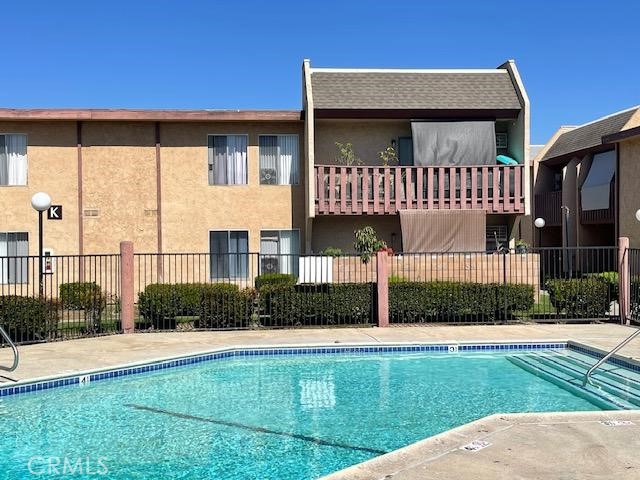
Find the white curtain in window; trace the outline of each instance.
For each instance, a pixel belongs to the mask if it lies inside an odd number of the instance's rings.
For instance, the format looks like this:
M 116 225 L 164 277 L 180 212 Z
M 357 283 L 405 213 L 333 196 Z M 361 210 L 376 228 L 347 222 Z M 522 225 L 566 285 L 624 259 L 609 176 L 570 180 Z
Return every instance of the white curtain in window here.
M 6 258 L 8 254 L 7 237 L 7 233 L 0 233 L 0 284 L 4 284 L 8 283 L 8 270 L 9 272 L 8 263 L 8 259 Z
M 247 184 L 247 137 L 244 135 L 229 135 L 227 138 L 227 184 Z
M 298 135 L 278 135 L 278 142 L 279 151 L 278 162 L 278 184 L 284 185 L 289 184 L 295 184 L 299 183 L 299 166 L 298 143 Z
M 297 274 L 298 259 L 299 251 L 299 232 L 296 230 L 285 230 L 280 232 L 280 254 L 282 255 L 280 265 L 281 273 Z
M 0 185 L 27 185 L 27 172 L 28 168 L 27 159 L 27 139 L 26 135 L 18 134 L 0 135 Z

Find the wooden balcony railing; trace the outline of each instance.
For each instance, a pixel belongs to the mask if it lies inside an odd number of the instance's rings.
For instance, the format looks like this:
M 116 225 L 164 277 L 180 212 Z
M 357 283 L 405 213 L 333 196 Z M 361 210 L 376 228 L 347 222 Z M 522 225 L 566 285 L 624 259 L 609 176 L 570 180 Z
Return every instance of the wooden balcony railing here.
M 316 213 L 321 215 L 394 214 L 403 209 L 481 209 L 491 213 L 524 213 L 523 165 L 510 166 L 418 167 L 333 166 L 315 165 L 315 195 Z
M 546 226 L 561 226 L 562 224 L 561 208 L 562 200 L 562 191 L 554 191 L 552 192 L 546 192 L 535 194 L 535 218 L 544 218 Z

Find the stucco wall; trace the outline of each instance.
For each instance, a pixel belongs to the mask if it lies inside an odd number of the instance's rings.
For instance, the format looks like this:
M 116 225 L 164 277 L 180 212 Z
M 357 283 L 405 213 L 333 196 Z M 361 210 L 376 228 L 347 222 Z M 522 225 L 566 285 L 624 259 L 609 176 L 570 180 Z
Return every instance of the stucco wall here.
M 118 252 L 120 240 L 132 240 L 137 251 L 151 252 L 156 250 L 156 215 L 155 131 L 153 123 L 93 122 L 85 122 L 82 130 L 83 180 L 83 210 L 98 210 L 98 217 L 84 217 L 84 253 L 89 254 Z
M 339 248 L 346 252 L 353 252 L 354 231 L 367 226 L 372 226 L 379 237 L 396 250 L 401 250 L 401 232 L 399 215 L 371 216 L 361 215 L 363 216 L 317 216 L 313 221 L 313 229 L 312 250 L 317 253 L 330 246 Z
M 401 136 L 411 136 L 411 121 L 383 120 L 368 120 L 364 121 L 354 120 L 317 120 L 315 126 L 315 164 L 336 164 L 337 149 L 334 142 L 352 143 L 355 153 L 362 161 L 364 165 L 382 165 L 378 153 L 390 145 L 391 141 Z
M 618 146 L 619 150 L 620 171 L 619 178 L 620 197 L 619 220 L 619 234 L 630 238 L 630 246 L 633 248 L 640 248 L 640 224 L 635 217 L 635 213 L 640 207 L 640 195 L 639 191 L 640 183 L 640 138 L 636 138 L 621 142 Z
M 300 184 L 296 186 L 280 185 L 259 185 L 259 134 L 299 134 L 300 152 L 304 152 L 303 139 L 303 125 L 299 123 L 241 123 L 221 123 L 199 124 L 161 123 L 162 207 L 163 244 L 165 252 L 208 252 L 208 230 L 249 230 L 249 251 L 258 252 L 260 245 L 260 230 L 275 229 L 300 229 L 301 250 L 304 250 L 305 217 L 304 198 L 304 163 L 301 157 Z M 248 134 L 248 185 L 208 185 L 208 161 L 207 138 L 208 134 Z
M 30 255 L 36 255 L 38 248 L 38 228 L 37 215 L 30 203 L 33 194 L 43 190 L 50 195 L 54 204 L 63 204 L 63 221 L 44 221 L 45 248 L 52 248 L 55 254 L 77 254 L 78 244 L 77 174 L 77 157 L 76 126 L 75 122 L 0 122 L 0 133 L 21 133 L 27 135 L 28 178 L 26 186 L 0 186 L 0 232 L 28 232 Z

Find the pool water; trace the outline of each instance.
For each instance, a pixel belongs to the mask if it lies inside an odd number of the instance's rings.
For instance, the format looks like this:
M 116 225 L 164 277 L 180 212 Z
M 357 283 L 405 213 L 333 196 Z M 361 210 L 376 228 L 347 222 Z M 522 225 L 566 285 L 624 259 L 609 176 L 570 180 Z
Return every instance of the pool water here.
M 65 463 L 75 468 L 76 478 L 143 479 L 175 478 L 194 479 L 313 479 L 493 413 L 599 410 L 595 405 L 510 363 L 506 354 L 466 354 L 378 353 L 362 355 L 318 355 L 233 358 L 75 386 L 1 398 L 0 407 L 0 470 L 3 478 L 73 478 Z

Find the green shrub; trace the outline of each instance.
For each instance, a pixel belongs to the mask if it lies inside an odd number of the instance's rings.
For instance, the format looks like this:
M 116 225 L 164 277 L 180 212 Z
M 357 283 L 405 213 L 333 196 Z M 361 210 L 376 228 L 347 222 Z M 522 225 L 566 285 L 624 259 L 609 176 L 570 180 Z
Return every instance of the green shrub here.
M 409 280 L 402 276 L 398 275 L 390 275 L 388 279 L 389 284 L 394 283 L 408 282 Z
M 60 285 L 60 301 L 63 308 L 69 310 L 84 310 L 87 323 L 88 330 L 95 330 L 100 328 L 100 317 L 106 306 L 106 298 L 102 292 L 101 287 L 94 282 L 76 282 L 72 283 L 64 283 Z
M 591 274 L 586 275 L 587 278 L 592 278 L 597 279 L 603 282 L 607 285 L 608 289 L 608 296 L 610 301 L 615 301 L 619 300 L 619 279 L 618 272 L 613 271 L 604 272 Z
M 547 281 L 546 286 L 552 304 L 558 313 L 563 313 L 569 318 L 602 318 L 607 312 L 609 305 L 609 288 L 606 283 L 599 279 L 591 278 L 584 278 L 582 279 L 557 279 Z
M 342 249 L 341 249 L 337 247 L 333 247 L 329 246 L 324 249 L 321 253 L 323 255 L 333 257 L 339 257 L 343 255 Z
M 54 301 L 48 301 L 30 297 L 14 296 L 0 296 L 0 324 L 15 342 L 29 342 L 49 339 L 56 336 L 58 327 L 58 304 Z
M 377 234 L 372 226 L 367 226 L 354 232 L 355 239 L 354 244 L 354 249 L 360 256 L 363 263 L 367 264 L 375 253 L 386 247 L 386 243 L 382 240 L 377 238 Z
M 246 289 L 240 290 L 238 286 L 234 284 L 213 284 L 207 285 L 202 290 L 198 314 L 198 318 L 194 323 L 194 328 L 212 328 L 216 329 L 227 328 L 243 328 L 249 326 L 251 322 L 251 318 L 253 302 L 253 289 Z
M 401 281 L 390 283 L 389 290 L 390 317 L 393 322 L 413 323 L 417 322 L 460 321 L 492 321 L 508 318 L 513 311 L 530 309 L 534 304 L 532 285 L 512 284 L 505 285 L 457 282 L 411 282 Z
M 194 328 L 224 328 L 232 326 L 239 326 L 250 318 L 251 296 L 249 292 L 242 291 L 234 284 L 184 283 L 186 284 L 150 284 L 139 294 L 138 303 L 139 314 L 156 329 L 176 329 L 176 317 L 187 316 L 194 317 Z
M 266 285 L 259 289 L 260 305 L 264 317 L 263 323 L 269 326 L 309 326 L 347 324 L 364 324 L 372 322 L 372 284 L 344 283 L 346 284 L 323 284 L 283 285 Z
M 297 278 L 294 274 L 272 273 L 268 273 L 257 276 L 255 279 L 255 288 L 258 289 L 265 285 L 295 285 L 297 282 Z

